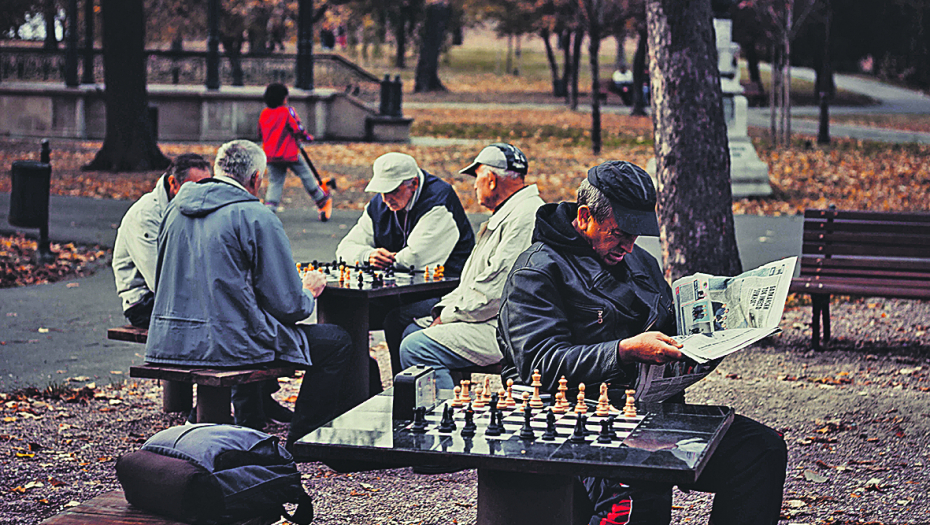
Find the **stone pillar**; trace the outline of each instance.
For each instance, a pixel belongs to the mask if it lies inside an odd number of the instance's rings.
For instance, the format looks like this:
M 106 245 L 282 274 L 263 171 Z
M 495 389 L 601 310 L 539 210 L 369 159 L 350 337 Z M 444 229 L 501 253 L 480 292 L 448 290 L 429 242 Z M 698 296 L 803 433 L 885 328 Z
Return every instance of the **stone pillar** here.
M 720 73 L 724 112 L 728 133 L 728 141 L 731 165 L 730 172 L 733 197 L 738 198 L 753 196 L 769 196 L 772 192 L 769 179 L 768 167 L 758 156 L 748 136 L 747 127 L 748 103 L 746 97 L 742 96 L 743 89 L 740 83 L 740 70 L 738 64 L 739 46 L 732 41 L 732 20 L 728 19 L 715 18 L 714 23 L 719 60 L 718 65 Z

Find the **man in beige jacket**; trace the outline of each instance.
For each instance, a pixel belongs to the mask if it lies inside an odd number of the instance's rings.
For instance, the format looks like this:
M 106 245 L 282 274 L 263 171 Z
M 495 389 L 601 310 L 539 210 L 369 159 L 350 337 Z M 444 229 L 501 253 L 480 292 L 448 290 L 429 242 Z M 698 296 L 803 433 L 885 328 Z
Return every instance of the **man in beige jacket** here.
M 449 370 L 477 365 L 482 366 L 499 362 L 502 358 L 496 339 L 497 318 L 502 290 L 509 272 L 518 255 L 530 246 L 537 208 L 544 204 L 535 185 L 526 186 L 527 160 L 521 150 L 509 144 L 495 143 L 483 149 L 472 164 L 459 172 L 474 176 L 477 199 L 484 208 L 494 211 L 489 220 L 482 224 L 477 235 L 476 245 L 466 261 L 458 287 L 445 296 L 432 308 L 431 317 L 410 324 L 404 332 L 399 355 L 402 369 L 419 364 L 430 366 L 435 370 L 436 386 L 441 389 L 452 389 L 454 385 Z

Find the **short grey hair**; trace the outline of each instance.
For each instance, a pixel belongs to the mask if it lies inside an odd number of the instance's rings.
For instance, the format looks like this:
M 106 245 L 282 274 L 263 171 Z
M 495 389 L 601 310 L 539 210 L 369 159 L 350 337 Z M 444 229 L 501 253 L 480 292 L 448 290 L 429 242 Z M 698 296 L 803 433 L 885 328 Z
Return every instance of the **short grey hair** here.
M 255 173 L 264 174 L 267 164 L 267 158 L 261 147 L 248 140 L 235 140 L 222 145 L 217 152 L 214 168 L 214 176 L 228 176 L 243 184 L 247 184 L 251 176 Z
M 509 170 L 488 165 L 485 165 L 490 172 L 494 173 L 498 177 L 514 180 L 523 179 L 524 175 L 519 173 L 515 171 Z
M 580 206 L 585 205 L 589 208 L 594 219 L 598 222 L 602 222 L 608 219 L 612 214 L 612 207 L 606 196 L 586 179 L 584 179 L 579 186 L 577 194 L 577 204 Z

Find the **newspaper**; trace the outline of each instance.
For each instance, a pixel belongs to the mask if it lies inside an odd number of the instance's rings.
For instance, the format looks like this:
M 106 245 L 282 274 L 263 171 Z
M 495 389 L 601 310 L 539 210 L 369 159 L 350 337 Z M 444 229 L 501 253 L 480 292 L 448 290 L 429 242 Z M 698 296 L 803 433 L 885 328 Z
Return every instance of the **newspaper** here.
M 637 400 L 649 402 L 662 401 L 680 392 L 709 374 L 723 358 L 779 331 L 779 325 L 798 257 L 791 257 L 767 264 L 734 277 L 720 277 L 699 273 L 673 281 L 672 287 L 678 334 L 674 339 L 683 344 L 681 352 L 691 360 L 659 365 L 641 365 L 636 390 Z

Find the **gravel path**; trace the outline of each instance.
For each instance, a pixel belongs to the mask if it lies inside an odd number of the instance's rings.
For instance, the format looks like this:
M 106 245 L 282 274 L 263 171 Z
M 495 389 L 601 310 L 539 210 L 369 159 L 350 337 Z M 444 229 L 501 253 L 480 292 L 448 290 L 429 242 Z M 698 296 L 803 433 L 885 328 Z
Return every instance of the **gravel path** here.
M 783 432 L 789 447 L 789 467 L 781 524 L 930 524 L 930 393 L 930 348 L 926 335 L 930 322 L 930 302 L 867 299 L 832 306 L 835 340 L 822 352 L 809 351 L 809 306 L 786 309 L 781 334 L 725 359 L 715 373 L 689 389 L 689 402 L 728 405 Z M 127 381 L 110 385 L 89 385 L 81 390 L 65 389 L 45 397 L 34 391 L 0 395 L 0 524 L 35 524 L 67 507 L 118 487 L 113 467 L 117 456 L 136 449 L 154 432 L 183 422 L 179 415 L 160 412 L 160 389 L 152 382 Z M 319 463 L 300 465 L 306 487 L 314 494 L 318 524 L 466 524 L 475 522 L 477 486 L 475 471 L 429 476 L 414 474 L 409 468 L 339 475 Z M 706 523 L 711 501 L 708 494 L 675 492 L 674 524 Z M 278 394 L 283 401 L 296 394 L 299 381 L 291 380 Z M 372 349 L 377 356 L 387 353 L 382 343 Z M 284 436 L 285 427 L 270 427 L 268 431 Z

